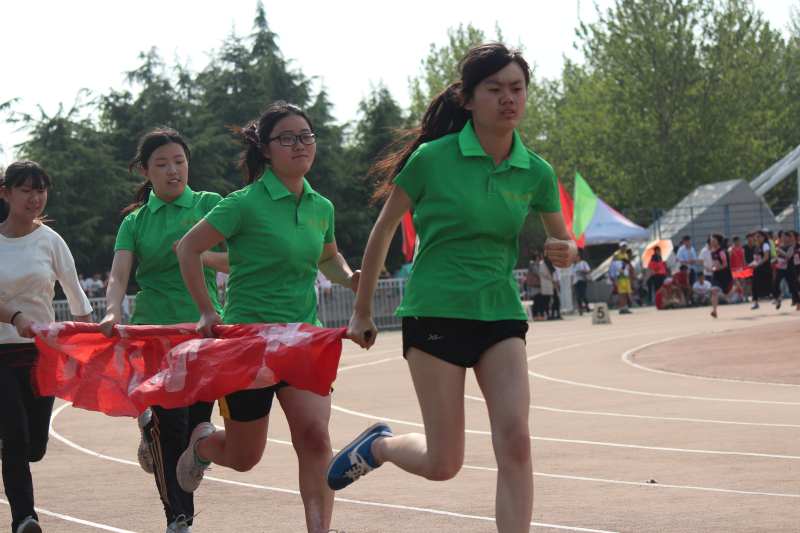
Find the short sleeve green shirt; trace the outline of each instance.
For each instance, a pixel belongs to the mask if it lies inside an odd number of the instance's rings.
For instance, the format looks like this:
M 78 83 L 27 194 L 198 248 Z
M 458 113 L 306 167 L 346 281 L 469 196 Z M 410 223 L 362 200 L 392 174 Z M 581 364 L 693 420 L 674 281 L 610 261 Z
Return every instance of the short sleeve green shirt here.
M 416 204 L 413 220 L 420 242 L 417 256 L 408 279 L 406 293 L 395 315 L 458 318 L 488 321 L 527 319 L 520 301 L 518 285 L 513 276 L 513 268 L 519 257 L 518 234 L 530 210 L 551 213 L 561 211 L 557 181 L 550 165 L 523 146 L 515 130 L 511 154 L 495 169 L 493 158 L 484 152 L 475 134 L 471 120 L 461 131 L 422 145 L 412 154 L 404 168 L 394 179 L 394 183 L 405 191 Z
M 141 289 L 137 296 L 131 323 L 163 325 L 199 321 L 200 314 L 185 285 L 176 254 L 171 249 L 174 242 L 181 239 L 187 232 L 221 201 L 221 195 L 209 192 L 194 192 L 187 186 L 183 194 L 172 203 L 163 202 L 151 192 L 147 204 L 125 217 L 119 229 L 114 250 L 130 250 L 141 263 L 136 271 L 136 280 Z M 204 267 L 205 283 L 216 310 L 221 310 L 217 297 L 216 272 L 208 267 Z
M 290 323 L 301 322 L 321 326 L 317 318 L 317 304 L 314 288 L 314 281 L 317 275 L 317 263 L 322 253 L 323 245 L 334 241 L 334 209 L 332 203 L 314 191 L 305 179 L 300 202 L 269 169 L 261 179 L 227 196 L 205 219 L 226 236 L 228 247 L 228 260 L 231 270 L 226 293 L 227 301 L 222 317 L 224 324 L 268 323 Z

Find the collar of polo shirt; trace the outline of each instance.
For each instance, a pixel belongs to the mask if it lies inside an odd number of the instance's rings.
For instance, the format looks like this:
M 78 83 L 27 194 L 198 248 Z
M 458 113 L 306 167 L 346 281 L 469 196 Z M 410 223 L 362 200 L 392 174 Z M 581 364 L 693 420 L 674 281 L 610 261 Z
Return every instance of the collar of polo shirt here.
M 175 205 L 186 208 L 191 207 L 194 193 L 187 184 L 184 192 L 173 202 L 170 204 L 158 198 L 152 190 L 150 192 L 149 199 L 147 205 L 151 212 L 154 213 L 158 211 L 163 205 Z
M 474 131 L 471 118 L 459 134 L 459 145 L 463 156 L 478 156 L 489 157 L 485 152 L 480 143 Z M 513 136 L 512 149 L 508 159 L 510 165 L 520 168 L 529 169 L 530 163 L 527 152 L 520 139 L 518 133 L 514 129 Z
M 275 201 L 288 196 L 294 196 L 273 172 L 268 168 L 260 180 L 268 192 L 273 201 Z M 310 194 L 317 194 L 311 187 L 307 180 L 303 177 L 303 195 Z

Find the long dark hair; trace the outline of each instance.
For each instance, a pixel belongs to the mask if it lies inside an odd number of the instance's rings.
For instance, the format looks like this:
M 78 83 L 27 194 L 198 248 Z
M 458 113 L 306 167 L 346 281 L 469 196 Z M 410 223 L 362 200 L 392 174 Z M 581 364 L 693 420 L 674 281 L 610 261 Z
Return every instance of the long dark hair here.
M 188 164 L 191 159 L 191 154 L 187 144 L 177 131 L 167 126 L 157 126 L 152 129 L 141 138 L 134 157 L 130 162 L 129 171 L 133 174 L 135 169 L 141 169 L 148 170 L 148 161 L 154 151 L 161 147 L 171 143 L 179 144 L 183 148 Z M 148 179 L 135 191 L 130 204 L 121 211 L 121 215 L 124 216 L 138 209 L 148 201 L 149 193 L 153 188 L 152 181 Z
M 308 114 L 299 106 L 280 100 L 273 103 L 263 111 L 259 118 L 251 121 L 244 126 L 228 126 L 229 130 L 234 133 L 237 142 L 247 147 L 239 156 L 236 167 L 242 172 L 245 187 L 261 178 L 269 166 L 269 159 L 264 155 L 263 150 L 265 144 L 277 122 L 287 116 L 296 115 L 305 119 L 313 134 L 314 126 Z
M 473 47 L 459 62 L 457 69 L 460 74 L 460 80 L 451 84 L 443 91 L 434 97 L 425 113 L 419 126 L 411 130 L 406 130 L 402 136 L 383 150 L 368 173 L 366 178 L 376 180 L 376 189 L 369 202 L 374 205 L 389 196 L 393 188 L 392 180 L 401 171 L 412 154 L 423 144 L 462 130 L 472 116 L 472 112 L 464 108 L 463 104 L 472 97 L 475 89 L 481 81 L 503 69 L 512 62 L 516 62 L 523 69 L 526 89 L 530 82 L 530 67 L 518 50 L 508 48 L 499 42 L 490 42 Z M 393 150 L 399 146 L 403 146 L 398 150 Z
M 9 191 L 13 188 L 26 186 L 35 189 L 45 189 L 49 191 L 52 187 L 52 181 L 46 170 L 38 163 L 28 160 L 22 160 L 11 164 L 6 168 L 4 176 L 0 180 L 0 187 L 4 187 Z M 10 211 L 5 201 L 0 201 L 0 222 L 4 222 L 9 215 Z M 44 217 L 40 217 L 36 219 L 45 222 L 49 221 Z

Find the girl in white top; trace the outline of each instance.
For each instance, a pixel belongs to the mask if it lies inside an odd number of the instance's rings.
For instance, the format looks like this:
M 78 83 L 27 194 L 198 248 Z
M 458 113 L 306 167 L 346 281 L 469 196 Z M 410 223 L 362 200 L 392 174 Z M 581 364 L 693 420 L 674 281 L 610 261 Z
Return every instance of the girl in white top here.
M 38 163 L 23 161 L 11 164 L 0 182 L 0 220 L 7 216 L 0 226 L 0 355 L 0 434 L 2 438 L 2 474 L 5 491 L 12 511 L 12 530 L 16 533 L 41 533 L 34 505 L 32 480 L 29 463 L 41 460 L 45 454 L 54 397 L 37 397 L 31 386 L 31 375 L 34 371 L 38 353 L 29 330 L 31 324 L 52 322 L 56 319 L 52 304 L 55 282 L 59 281 L 69 301 L 71 312 L 82 322 L 91 322 L 91 306 L 80 285 L 72 256 L 66 244 L 58 234 L 45 225 L 40 217 L 44 209 L 51 184 L 50 177 Z

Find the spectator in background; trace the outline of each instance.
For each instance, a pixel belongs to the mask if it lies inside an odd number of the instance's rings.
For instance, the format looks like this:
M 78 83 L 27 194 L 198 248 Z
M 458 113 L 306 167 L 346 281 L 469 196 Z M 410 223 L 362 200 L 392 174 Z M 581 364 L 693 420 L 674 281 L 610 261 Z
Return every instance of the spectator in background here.
M 539 307 L 535 312 L 534 321 L 543 321 L 547 320 L 547 316 L 554 290 L 555 280 L 554 276 L 555 268 L 545 257 L 539 264 L 539 275 L 541 282 L 541 290 L 539 303 Z
M 542 257 L 540 252 L 535 252 L 529 262 L 528 271 L 526 277 L 526 286 L 528 297 L 532 302 L 531 311 L 531 316 L 533 320 L 537 321 L 537 312 L 541 305 L 541 288 L 540 265 Z
M 712 285 L 709 281 L 705 279 L 705 273 L 698 273 L 698 278 L 692 287 L 692 300 L 695 305 L 702 306 L 710 305 L 711 301 L 711 297 Z
M 754 252 L 754 259 L 748 266 L 753 269 L 753 305 L 751 309 L 759 309 L 759 300 L 768 297 L 772 289 L 773 273 L 770 262 L 771 260 L 771 255 L 768 235 L 763 231 L 756 231 L 756 246 Z
M 655 305 L 658 310 L 668 309 L 681 307 L 682 303 L 680 297 L 680 293 L 673 283 L 673 278 L 666 278 L 660 289 L 656 292 L 655 301 Z
M 796 231 L 791 231 L 793 244 L 793 262 L 795 270 L 795 278 L 798 288 L 798 297 L 800 298 L 800 278 L 797 277 L 800 276 L 800 234 Z M 800 311 L 800 299 L 791 303 L 796 306 L 796 311 Z
M 744 255 L 745 268 L 749 268 L 749 266 L 754 260 L 754 254 L 756 247 L 755 232 L 753 231 L 746 234 L 746 242 L 742 247 Z M 749 298 L 752 294 L 753 276 L 752 274 L 743 279 L 743 294 L 744 301 L 749 301 Z
M 698 256 L 691 244 L 692 238 L 686 234 L 682 239 L 682 245 L 680 246 L 677 254 L 679 265 L 687 267 L 689 276 L 687 285 L 691 286 L 696 279 Z
M 777 267 L 773 284 L 773 290 L 774 302 L 776 309 L 780 309 L 783 296 L 781 288 L 781 281 L 785 279 L 792 297 L 793 304 L 800 301 L 797 291 L 797 277 L 794 262 L 794 245 L 792 237 L 789 232 L 783 232 L 781 236 L 781 241 L 780 246 L 776 249 L 777 257 Z
M 689 268 L 685 265 L 681 265 L 678 272 L 673 275 L 673 284 L 679 293 L 682 304 L 687 305 L 691 303 L 692 287 L 690 283 Z
M 617 290 L 619 297 L 619 304 L 618 306 L 620 314 L 630 314 L 631 312 L 628 308 L 629 300 L 632 304 L 631 293 L 632 292 L 631 279 L 632 268 L 626 250 L 624 254 L 617 256 L 621 258 L 616 261 L 617 286 Z
M 550 263 L 549 259 L 544 259 L 548 262 L 548 266 L 552 268 L 552 274 L 554 281 L 554 286 L 552 302 L 549 312 L 548 320 L 562 320 L 560 313 L 561 300 L 560 299 L 561 275 L 559 270 Z
M 623 259 L 627 259 L 627 251 L 628 243 L 624 240 L 619 241 L 619 248 L 615 255 L 615 260 Z
M 740 236 L 734 235 L 731 240 L 732 246 L 728 249 L 728 253 L 730 261 L 731 273 L 737 273 L 745 269 L 745 261 L 744 250 L 741 246 L 741 241 Z
M 648 281 L 648 286 L 651 297 L 654 301 L 656 292 L 660 289 L 667 276 L 667 268 L 661 256 L 661 251 L 660 247 L 656 246 L 653 249 L 653 254 L 647 267 L 652 271 L 652 275 Z
M 95 272 L 92 276 L 92 278 L 86 281 L 86 292 L 88 297 L 99 297 L 104 296 L 104 285 L 99 272 Z
M 713 260 L 711 256 L 710 239 L 708 239 L 705 246 L 703 247 L 698 255 L 698 262 L 696 263 L 696 267 L 697 271 L 704 271 L 707 275 L 711 273 L 713 266 Z
M 589 303 L 587 297 L 587 288 L 591 270 L 587 262 L 583 260 L 581 250 L 579 249 L 575 264 L 573 264 L 572 269 L 573 282 L 575 289 L 578 308 L 580 315 L 584 310 L 588 310 Z
M 218 271 L 216 277 L 216 281 L 218 289 L 218 299 L 221 306 L 225 307 L 225 293 L 229 276 L 229 274 L 222 271 Z

